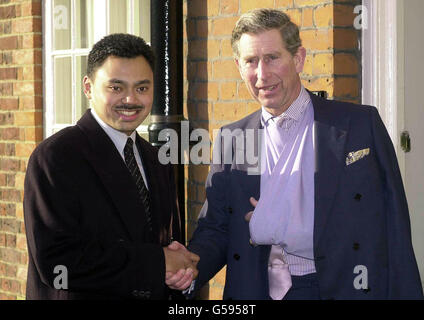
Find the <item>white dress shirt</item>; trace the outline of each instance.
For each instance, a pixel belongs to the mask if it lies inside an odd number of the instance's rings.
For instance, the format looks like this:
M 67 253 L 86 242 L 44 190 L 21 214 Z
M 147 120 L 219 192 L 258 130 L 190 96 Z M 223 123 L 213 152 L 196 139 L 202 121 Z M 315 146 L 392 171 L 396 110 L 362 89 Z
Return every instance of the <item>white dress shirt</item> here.
M 110 139 L 111 139 L 122 158 L 125 164 L 124 148 L 127 142 L 129 136 L 133 141 L 133 149 L 135 157 L 137 163 L 143 178 L 145 184 L 148 190 L 149 189 L 148 182 L 147 183 L 145 172 L 142 164 L 141 157 L 136 146 L 135 140 L 136 134 L 135 129 L 130 136 L 113 128 L 104 122 L 98 115 L 92 107 L 91 112 L 94 118 L 103 129 Z

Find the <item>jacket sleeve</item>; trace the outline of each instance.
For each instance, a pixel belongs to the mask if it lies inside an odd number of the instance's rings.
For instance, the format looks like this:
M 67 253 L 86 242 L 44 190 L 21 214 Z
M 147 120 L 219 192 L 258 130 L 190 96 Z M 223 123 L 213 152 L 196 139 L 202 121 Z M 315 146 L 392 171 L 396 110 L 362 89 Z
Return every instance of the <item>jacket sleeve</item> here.
M 394 148 L 390 138 L 376 108 L 372 107 L 371 112 L 372 124 L 375 148 L 382 173 L 384 181 L 384 198 L 387 222 L 388 246 L 389 272 L 388 299 L 422 299 L 423 295 L 421 282 L 416 260 L 413 250 L 411 236 L 410 220 L 406 197 L 398 164 Z
M 25 181 L 24 214 L 29 254 L 43 284 L 52 289 L 57 288 L 55 281 L 58 275 L 55 271 L 55 266 L 65 266 L 67 270 L 67 286 L 69 291 L 95 293 L 120 296 L 124 297 L 134 295 L 134 292 L 148 291 L 152 298 L 161 297 L 165 288 L 165 264 L 163 251 L 160 245 L 152 244 L 145 244 L 137 245 L 124 239 L 114 239 L 105 235 L 106 243 L 96 236 L 97 230 L 88 230 L 81 225 L 82 215 L 90 213 L 83 209 L 78 194 L 90 191 L 80 189 L 85 187 L 77 183 L 79 177 L 75 167 L 82 164 L 78 163 L 70 168 L 69 163 L 76 160 L 64 150 L 57 152 L 48 152 L 44 149 L 35 151 L 29 161 Z M 105 201 L 105 199 L 93 199 L 93 201 Z
M 200 259 L 198 266 L 199 274 L 196 280 L 195 291 L 199 289 L 215 275 L 226 263 L 228 240 L 228 203 L 225 190 L 229 188 L 227 166 L 217 159 L 223 160 L 220 145 L 217 144 L 221 142 L 221 136 L 219 133 L 215 139 L 213 159 L 205 185 L 206 191 L 206 200 L 199 215 L 198 223 L 188 247 L 189 250 L 199 255 Z

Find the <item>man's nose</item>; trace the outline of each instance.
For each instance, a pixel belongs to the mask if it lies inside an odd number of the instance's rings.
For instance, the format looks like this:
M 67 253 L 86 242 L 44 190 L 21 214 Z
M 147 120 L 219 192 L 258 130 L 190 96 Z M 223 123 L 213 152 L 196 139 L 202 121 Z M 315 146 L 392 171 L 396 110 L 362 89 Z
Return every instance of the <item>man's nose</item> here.
M 136 104 L 137 102 L 136 96 L 135 92 L 131 91 L 129 91 L 123 99 L 123 102 L 127 104 Z
M 258 81 L 259 80 L 265 80 L 268 78 L 269 74 L 269 67 L 266 62 L 262 59 L 260 59 L 258 63 L 257 74 Z

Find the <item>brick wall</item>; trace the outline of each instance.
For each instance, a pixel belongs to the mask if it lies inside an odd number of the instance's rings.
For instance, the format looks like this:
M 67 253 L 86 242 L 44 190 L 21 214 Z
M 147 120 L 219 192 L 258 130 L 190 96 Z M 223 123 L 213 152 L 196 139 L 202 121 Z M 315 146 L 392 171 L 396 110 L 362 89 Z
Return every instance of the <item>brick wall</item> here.
M 25 295 L 27 264 L 27 255 L 22 203 L 23 197 L 23 186 L 27 160 L 38 142 L 42 140 L 43 131 L 42 124 L 42 68 L 41 1 L 9 0 L 0 0 L 0 300 L 7 299 L 23 299 Z
M 258 6 L 264 7 L 284 9 L 301 28 L 301 36 L 304 46 L 307 50 L 307 56 L 303 74 L 301 75 L 303 84 L 310 90 L 326 90 L 330 98 L 356 102 L 360 102 L 360 54 L 358 44 L 360 32 L 353 28 L 354 7 L 362 1 L 330 0 L 247 0 L 184 0 L 184 11 L 185 31 L 184 35 L 185 75 L 185 103 L 184 110 L 185 116 L 195 128 L 204 128 L 211 131 L 225 124 L 241 118 L 258 109 L 258 105 L 250 96 L 233 61 L 230 41 L 232 29 L 241 14 Z M 194 229 L 198 214 L 205 199 L 204 182 L 208 172 L 208 166 L 190 165 L 186 167 L 187 216 L 187 231 L 189 240 Z M 224 268 L 201 293 L 201 298 L 221 299 L 225 278 Z
M 0 300 L 24 298 L 27 262 L 27 256 L 22 207 L 24 174 L 29 155 L 43 136 L 42 61 L 41 0 L 0 0 Z M 184 0 L 185 104 L 184 112 L 194 128 L 202 127 L 210 131 L 253 112 L 259 107 L 250 97 L 233 62 L 230 39 L 232 29 L 240 14 L 259 5 L 257 0 Z M 301 36 L 308 53 L 302 80 L 305 86 L 312 90 L 326 90 L 331 98 L 360 102 L 360 55 L 358 49 L 358 32 L 352 26 L 354 17 L 352 8 L 360 1 L 332 0 L 260 0 L 260 6 L 285 9 L 301 27 Z M 208 165 L 188 165 L 185 170 L 187 202 L 187 234 L 190 239 L 199 212 L 205 198 L 204 182 L 208 172 Z M 202 298 L 221 299 L 226 272 L 222 271 L 211 281 L 202 294 Z

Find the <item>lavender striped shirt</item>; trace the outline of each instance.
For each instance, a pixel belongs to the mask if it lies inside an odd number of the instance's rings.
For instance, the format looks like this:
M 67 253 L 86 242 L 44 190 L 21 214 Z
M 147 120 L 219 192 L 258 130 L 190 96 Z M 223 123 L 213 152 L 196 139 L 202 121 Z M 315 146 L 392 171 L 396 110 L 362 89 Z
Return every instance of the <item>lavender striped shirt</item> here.
M 271 266 L 276 258 L 289 264 L 290 274 L 299 276 L 316 272 L 313 257 L 313 242 L 311 241 L 313 232 L 314 200 L 314 152 L 313 143 L 307 143 L 297 150 L 292 150 L 287 158 L 296 157 L 300 161 L 294 162 L 279 158 L 282 156 L 288 156 L 288 152 L 281 152 L 286 148 L 292 149 L 294 145 L 294 135 L 306 135 L 308 139 L 312 140 L 313 112 L 313 107 L 308 93 L 302 85 L 299 96 L 287 110 L 278 117 L 274 117 L 262 107 L 262 124 L 266 132 L 262 147 L 263 163 L 266 163 L 266 170 L 261 176 L 261 198 L 266 185 L 270 182 L 272 171 L 279 160 L 286 161 L 284 170 L 296 172 L 295 168 L 289 168 L 290 164 L 294 166 L 300 166 L 301 177 L 300 190 L 290 190 L 289 194 L 301 194 L 300 201 L 290 203 L 291 212 L 289 214 L 297 217 L 287 222 L 287 230 L 282 244 L 272 246 L 269 262 Z M 270 126 L 278 130 L 279 137 L 271 139 Z M 270 212 L 277 212 L 282 209 L 278 206 L 271 206 Z M 305 219 L 310 219 L 305 223 L 296 223 Z M 300 239 L 291 239 L 295 236 Z M 287 189 L 291 187 L 289 182 Z M 305 115 L 309 118 L 304 119 Z

